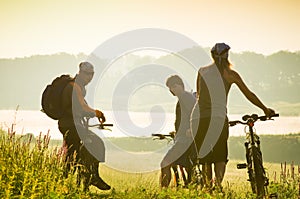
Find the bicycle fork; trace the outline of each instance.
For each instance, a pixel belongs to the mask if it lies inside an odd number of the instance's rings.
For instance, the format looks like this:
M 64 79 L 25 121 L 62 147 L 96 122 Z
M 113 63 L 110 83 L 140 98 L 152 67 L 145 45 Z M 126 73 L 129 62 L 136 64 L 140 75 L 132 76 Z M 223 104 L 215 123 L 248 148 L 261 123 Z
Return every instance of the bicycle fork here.
M 247 163 L 241 163 L 237 164 L 237 169 L 244 169 L 248 167 L 249 166 L 251 165 L 247 165 L 252 162 L 249 160 L 249 150 L 248 145 L 249 147 L 249 142 L 245 142 L 244 144 L 246 151 L 246 157 Z
M 256 137 L 256 140 L 255 138 L 253 130 L 253 124 L 250 124 L 249 122 L 249 140 L 244 143 L 245 148 L 246 152 L 246 159 L 247 163 L 243 163 L 237 164 L 237 169 L 243 169 L 248 168 L 248 174 L 250 171 L 251 173 L 253 168 L 252 161 L 250 155 L 250 153 L 249 144 L 251 145 L 250 147 L 256 147 L 255 144 L 255 142 L 259 151 L 260 149 L 260 142 L 259 138 Z M 249 180 L 251 180 L 250 178 Z

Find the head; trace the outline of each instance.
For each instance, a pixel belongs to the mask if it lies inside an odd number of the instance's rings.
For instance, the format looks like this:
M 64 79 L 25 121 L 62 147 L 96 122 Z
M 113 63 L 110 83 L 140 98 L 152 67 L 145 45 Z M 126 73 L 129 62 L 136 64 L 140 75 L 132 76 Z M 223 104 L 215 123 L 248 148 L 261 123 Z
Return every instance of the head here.
M 92 80 L 94 73 L 94 68 L 92 64 L 88 62 L 81 62 L 79 65 L 79 71 L 78 75 L 79 77 L 84 83 L 86 85 Z
M 179 96 L 184 90 L 184 84 L 181 78 L 177 75 L 173 75 L 169 77 L 166 81 L 166 85 L 169 89 L 171 93 L 175 96 Z
M 216 43 L 212 49 L 211 50 L 211 54 L 214 61 L 218 67 L 218 68 L 222 70 L 230 67 L 231 64 L 230 63 L 228 60 L 228 58 L 230 46 L 224 43 Z

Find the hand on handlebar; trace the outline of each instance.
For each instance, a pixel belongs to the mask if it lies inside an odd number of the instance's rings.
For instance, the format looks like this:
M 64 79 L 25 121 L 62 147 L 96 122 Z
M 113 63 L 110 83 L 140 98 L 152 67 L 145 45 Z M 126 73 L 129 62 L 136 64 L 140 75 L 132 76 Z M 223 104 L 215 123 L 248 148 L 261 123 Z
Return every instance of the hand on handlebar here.
M 174 131 L 170 132 L 169 133 L 169 134 L 171 138 L 175 138 L 176 132 Z
M 266 108 L 268 109 L 264 110 L 265 115 L 269 118 L 270 117 L 274 115 L 275 115 L 275 111 L 273 109 L 269 108 Z
M 106 120 L 106 119 L 103 113 L 99 110 L 95 110 L 96 116 L 101 124 L 105 122 Z

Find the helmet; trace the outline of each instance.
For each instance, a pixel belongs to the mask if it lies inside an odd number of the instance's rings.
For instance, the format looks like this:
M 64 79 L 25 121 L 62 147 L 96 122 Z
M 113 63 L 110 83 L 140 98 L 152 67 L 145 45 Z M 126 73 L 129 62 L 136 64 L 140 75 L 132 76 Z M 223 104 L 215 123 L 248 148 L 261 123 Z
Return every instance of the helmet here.
M 211 53 L 214 55 L 219 56 L 225 53 L 226 52 L 228 52 L 230 48 L 231 47 L 224 43 L 216 43 L 212 49 L 211 48 Z
M 92 64 L 88 62 L 81 62 L 79 65 L 80 71 L 84 72 L 93 73 L 94 73 L 94 68 Z

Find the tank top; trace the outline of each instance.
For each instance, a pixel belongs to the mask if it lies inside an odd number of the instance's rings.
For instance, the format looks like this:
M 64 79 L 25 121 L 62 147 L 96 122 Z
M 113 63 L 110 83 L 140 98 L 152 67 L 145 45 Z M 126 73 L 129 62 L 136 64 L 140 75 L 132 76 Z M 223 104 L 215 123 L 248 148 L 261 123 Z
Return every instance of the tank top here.
M 213 64 L 208 66 L 200 68 L 198 72 L 201 76 L 200 85 L 198 85 L 200 88 L 199 98 L 198 101 L 200 116 L 201 118 L 208 117 L 222 117 L 227 116 L 227 100 L 229 89 L 230 91 L 231 84 L 226 81 L 216 65 L 217 64 Z

